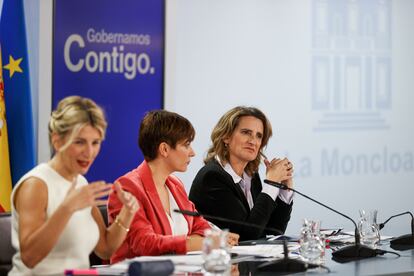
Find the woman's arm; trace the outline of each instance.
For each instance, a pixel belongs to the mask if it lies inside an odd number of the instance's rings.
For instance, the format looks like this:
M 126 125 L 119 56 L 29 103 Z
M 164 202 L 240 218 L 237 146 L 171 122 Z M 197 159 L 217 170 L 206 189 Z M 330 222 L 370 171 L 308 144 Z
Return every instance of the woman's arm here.
M 190 194 L 190 198 L 196 205 L 197 210 L 201 213 L 231 219 L 237 221 L 250 223 L 264 227 L 267 225 L 271 215 L 276 205 L 273 199 L 266 194 L 260 193 L 255 200 L 255 204 L 250 211 L 241 199 L 244 195 L 238 194 L 236 186 L 230 177 L 217 169 L 207 169 L 199 172 L 193 182 Z M 233 223 L 227 223 L 216 220 L 211 221 L 222 228 L 227 228 L 232 232 L 240 235 L 240 240 L 256 239 L 262 236 L 262 232 L 257 229 L 249 227 L 245 227 L 239 224 Z
M 99 227 L 100 235 L 98 243 L 95 249 L 95 253 L 102 259 L 109 259 L 115 251 L 122 243 L 125 239 L 129 231 L 130 225 L 136 212 L 139 208 L 139 204 L 134 196 L 127 192 L 123 191 L 119 183 L 117 181 L 114 185 L 116 194 L 118 199 L 123 205 L 117 217 L 116 223 L 114 223 L 107 228 L 103 220 L 101 213 L 97 207 L 93 207 L 92 214 Z
M 61 204 L 50 218 L 46 221 L 46 211 L 48 199 L 47 187 L 44 182 L 36 178 L 31 177 L 22 183 L 16 192 L 14 197 L 16 209 L 19 215 L 19 241 L 22 261 L 27 267 L 32 268 L 42 260 L 53 248 L 72 214 L 69 207 Z
M 101 202 L 98 198 L 107 195 L 109 192 L 101 182 L 95 183 L 75 190 L 76 182 L 73 183 L 64 200 L 49 218 L 46 217 L 46 211 L 48 203 L 48 193 L 46 184 L 42 180 L 32 177 L 24 181 L 17 190 L 14 197 L 14 203 L 19 216 L 19 237 L 20 249 L 23 263 L 28 267 L 32 268 L 45 258 L 53 248 L 64 229 L 69 219 L 75 211 Z
M 119 180 L 124 190 L 130 192 L 140 203 L 141 207 L 136 213 L 130 226 L 130 230 L 126 239 L 119 250 L 111 257 L 111 262 L 117 262 L 123 259 L 144 255 L 160 255 L 169 253 L 182 254 L 186 254 L 186 236 L 181 236 L 163 235 L 161 226 L 152 202 L 153 199 L 141 188 L 138 180 L 133 181 L 125 177 Z M 115 194 L 110 194 L 108 204 L 108 213 L 110 217 L 110 221 L 114 221 L 119 214 L 123 206 L 119 199 Z M 128 255 L 124 254 L 128 251 Z
M 166 254 L 184 254 L 188 251 L 187 244 L 187 235 L 176 236 L 159 234 L 154 230 L 154 227 L 143 210 L 139 210 L 131 226 L 129 242 L 128 246 L 135 256 L 150 255 L 156 256 Z M 197 240 L 194 237 L 191 242 Z

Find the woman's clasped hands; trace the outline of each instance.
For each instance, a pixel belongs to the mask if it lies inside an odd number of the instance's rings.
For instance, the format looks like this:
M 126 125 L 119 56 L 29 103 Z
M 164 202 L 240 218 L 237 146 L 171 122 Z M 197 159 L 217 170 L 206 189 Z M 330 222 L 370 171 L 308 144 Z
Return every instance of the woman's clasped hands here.
M 292 179 L 293 173 L 293 164 L 286 158 L 283 159 L 275 158 L 270 161 L 266 159 L 265 158 L 264 162 L 266 166 L 266 178 L 272 181 L 274 181 L 283 184 L 289 188 L 293 188 L 293 183 Z

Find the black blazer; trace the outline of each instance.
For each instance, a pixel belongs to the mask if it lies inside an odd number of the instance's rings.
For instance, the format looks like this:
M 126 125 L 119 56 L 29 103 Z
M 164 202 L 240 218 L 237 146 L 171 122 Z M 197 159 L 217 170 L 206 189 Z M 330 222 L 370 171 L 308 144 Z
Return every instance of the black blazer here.
M 222 217 L 238 221 L 251 223 L 259 226 L 275 228 L 284 232 L 289 221 L 293 203 L 289 204 L 284 203 L 279 197 L 275 201 L 267 194 L 261 193 L 262 187 L 260 178 L 257 173 L 252 177 L 251 192 L 254 203 L 254 207 L 250 210 L 247 200 L 239 184 L 233 182 L 233 178 L 229 175 L 215 159 L 207 163 L 197 174 L 193 181 L 189 196 L 190 200 L 195 204 L 196 208 L 201 214 L 205 214 Z M 260 238 L 268 234 L 273 234 L 278 235 L 281 234 L 269 231 L 261 231 L 258 229 L 211 219 L 211 221 L 222 229 L 226 228 L 235 233 L 240 234 L 240 241 Z

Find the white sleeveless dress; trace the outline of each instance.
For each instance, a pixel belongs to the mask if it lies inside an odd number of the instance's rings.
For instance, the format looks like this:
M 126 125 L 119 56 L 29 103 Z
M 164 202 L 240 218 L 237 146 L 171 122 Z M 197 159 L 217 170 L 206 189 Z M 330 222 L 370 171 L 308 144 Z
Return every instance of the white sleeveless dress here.
M 22 177 L 14 188 L 11 196 L 12 208 L 12 245 L 17 251 L 13 258 L 13 267 L 8 275 L 35 275 L 62 274 L 65 269 L 85 268 L 89 268 L 89 255 L 96 246 L 99 238 L 99 231 L 98 226 L 92 216 L 91 207 L 85 208 L 75 212 L 69 220 L 65 228 L 51 252 L 40 262 L 32 269 L 25 266 L 21 259 L 18 232 L 19 234 L 19 215 L 15 208 L 13 198 L 18 186 L 25 180 L 30 177 L 35 177 L 40 179 L 46 184 L 48 192 L 48 201 L 46 215 L 47 220 L 51 216 L 63 201 L 71 184 L 71 183 L 60 175 L 46 163 L 42 163 L 30 171 Z M 89 184 L 84 177 L 79 175 L 76 188 Z

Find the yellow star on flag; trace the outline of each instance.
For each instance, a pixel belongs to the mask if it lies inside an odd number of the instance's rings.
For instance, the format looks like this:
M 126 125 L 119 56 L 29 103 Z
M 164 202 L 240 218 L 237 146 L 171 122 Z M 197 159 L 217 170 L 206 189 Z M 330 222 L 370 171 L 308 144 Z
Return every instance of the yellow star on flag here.
M 18 72 L 22 73 L 23 71 L 20 66 L 20 64 L 23 58 L 20 58 L 16 60 L 10 55 L 9 58 L 9 64 L 6 65 L 2 68 L 9 70 L 9 76 L 10 78 L 15 74 L 13 73 Z

